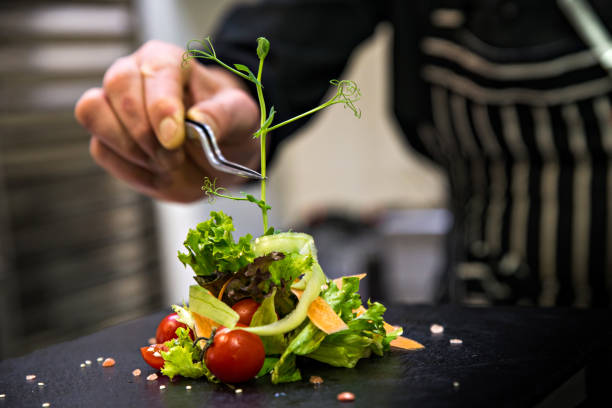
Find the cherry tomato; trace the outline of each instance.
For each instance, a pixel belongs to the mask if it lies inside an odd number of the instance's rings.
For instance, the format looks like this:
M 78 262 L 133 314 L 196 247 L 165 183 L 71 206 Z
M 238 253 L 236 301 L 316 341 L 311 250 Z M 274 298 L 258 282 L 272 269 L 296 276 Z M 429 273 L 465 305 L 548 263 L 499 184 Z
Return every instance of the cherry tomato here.
M 162 368 L 164 364 L 164 360 L 161 356 L 161 351 L 168 351 L 168 348 L 163 344 L 154 344 L 156 345 L 146 346 L 140 348 L 141 354 L 146 363 L 152 367 L 158 370 Z
M 173 339 L 177 337 L 175 333 L 177 328 L 181 327 L 186 328 L 186 325 L 177 321 L 178 316 L 175 312 L 165 317 L 159 324 L 156 331 L 156 341 L 158 344 L 162 344 L 169 340 Z M 190 331 L 190 336 L 193 340 L 193 334 Z
M 250 325 L 253 315 L 259 307 L 261 305 L 251 298 L 247 298 L 240 301 L 233 305 L 232 309 L 237 312 L 240 317 L 238 323 L 248 326 Z
M 238 383 L 247 381 L 255 376 L 259 371 L 263 365 L 265 357 L 265 353 L 262 341 L 257 335 L 243 330 L 232 330 L 222 327 L 215 334 L 213 342 L 206 352 L 205 357 L 205 363 L 209 370 L 218 378 L 222 381 L 228 383 Z

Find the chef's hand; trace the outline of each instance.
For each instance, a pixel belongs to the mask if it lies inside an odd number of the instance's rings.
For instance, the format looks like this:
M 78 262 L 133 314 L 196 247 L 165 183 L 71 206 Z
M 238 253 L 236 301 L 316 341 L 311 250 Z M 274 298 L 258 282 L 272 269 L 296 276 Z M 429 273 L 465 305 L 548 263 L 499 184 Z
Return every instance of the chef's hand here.
M 192 60 L 183 65 L 182 60 L 183 50 L 173 45 L 151 40 L 129 56 L 118 59 L 106 72 L 102 88 L 94 88 L 85 92 L 76 104 L 75 117 L 91 133 L 90 152 L 96 162 L 114 176 L 126 182 L 138 191 L 159 199 L 189 203 L 202 197 L 201 187 L 205 176 L 217 180 L 217 185 L 237 184 L 241 178 L 216 171 L 207 162 L 199 142 L 185 139 L 184 119 L 186 109 L 188 118 L 210 125 L 226 159 L 254 168 L 259 164 L 259 143 L 251 136 L 258 126 L 259 109 L 256 103 L 234 76 L 220 68 L 208 68 Z

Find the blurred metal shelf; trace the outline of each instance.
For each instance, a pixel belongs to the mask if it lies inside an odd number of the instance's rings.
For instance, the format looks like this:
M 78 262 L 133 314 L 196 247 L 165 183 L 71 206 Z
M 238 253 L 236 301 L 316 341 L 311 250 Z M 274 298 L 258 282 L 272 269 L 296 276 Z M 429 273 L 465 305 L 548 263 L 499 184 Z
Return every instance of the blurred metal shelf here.
M 89 136 L 74 120 L 73 111 L 77 99 L 87 88 L 100 85 L 104 71 L 115 59 L 130 52 L 135 47 L 135 33 L 131 1 L 125 0 L 74 1 L 3 1 L 0 5 L 0 280 L 1 314 L 0 358 L 22 354 L 40 346 L 78 336 L 104 326 L 141 315 L 161 307 L 160 279 L 156 232 L 151 202 L 109 176 L 95 164 L 88 154 Z

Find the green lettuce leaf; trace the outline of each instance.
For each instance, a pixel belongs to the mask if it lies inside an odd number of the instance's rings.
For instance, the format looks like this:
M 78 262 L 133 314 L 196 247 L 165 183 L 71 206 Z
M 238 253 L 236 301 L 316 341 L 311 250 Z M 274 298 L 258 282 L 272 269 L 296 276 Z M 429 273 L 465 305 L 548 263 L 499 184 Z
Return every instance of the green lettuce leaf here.
M 275 366 L 279 359 L 278 357 L 266 357 L 262 366 L 262 367 L 259 372 L 255 377 L 255 378 L 259 378 L 271 373 L 272 370 L 274 366 Z
M 301 375 L 299 370 L 296 365 L 296 358 L 295 354 L 291 353 L 284 353 L 275 365 L 272 371 L 271 376 L 271 380 L 273 384 L 299 381 L 301 379 Z
M 183 307 L 176 305 L 171 305 L 172 309 L 177 315 L 177 321 L 178 321 L 186 325 L 190 329 L 195 333 L 195 323 L 190 312 L 185 305 Z
M 253 315 L 250 326 L 252 327 L 265 325 L 276 322 L 278 318 L 274 308 L 275 300 L 276 288 L 273 288 L 271 294 L 265 298 L 259 307 Z M 287 344 L 283 335 L 277 335 L 275 336 L 264 336 L 260 337 L 264 346 L 266 356 L 282 354 L 286 348 Z
M 291 254 L 286 254 L 284 258 L 269 265 L 270 278 L 272 282 L 278 286 L 285 284 L 290 284 L 306 271 L 311 269 L 314 261 L 311 255 L 301 255 L 297 253 L 289 253 Z
M 386 334 L 383 323 L 383 315 L 386 309 L 382 304 L 368 302 L 368 310 L 362 315 L 347 322 L 349 329 L 327 336 L 316 350 L 306 356 L 334 366 L 353 368 L 360 359 L 369 357 L 372 353 L 381 356 L 390 348 L 389 343 L 401 333 L 401 328 L 390 334 Z
M 164 346 L 168 347 L 168 351 L 160 353 L 165 363 L 161 370 L 162 374 L 167 376 L 172 380 L 173 376 L 180 375 L 184 377 L 197 379 L 205 376 L 210 382 L 219 382 L 207 368 L 200 358 L 202 351 L 200 347 L 194 344 L 189 335 L 189 331 L 181 327 L 176 330 L 177 338 L 166 342 Z
M 308 357 L 337 367 L 346 367 L 350 368 L 354 367 L 359 359 L 371 356 L 371 347 L 370 349 L 371 340 L 354 332 L 343 334 L 344 335 L 325 339 L 316 350 L 309 354 Z
M 240 238 L 237 244 L 234 240 L 232 233 L 234 229 L 232 218 L 221 211 L 217 212 L 212 211 L 209 220 L 198 224 L 195 230 L 190 229 L 184 243 L 187 253 L 178 252 L 178 258 L 185 266 L 190 265 L 197 276 L 212 277 L 217 280 L 220 275 L 235 272 L 252 262 L 254 258 L 251 242 L 252 238 L 250 234 Z
M 312 322 L 308 322 L 296 329 L 287 348 L 281 356 L 280 360 L 275 367 L 272 374 L 272 382 L 276 383 L 290 381 L 298 381 L 301 377 L 300 373 L 295 364 L 295 359 L 290 358 L 291 355 L 304 355 L 309 356 L 318 349 L 326 337 L 326 334 L 317 328 Z M 346 322 L 354 317 L 352 310 L 361 305 L 361 299 L 358 293 L 359 285 L 359 278 L 344 278 L 342 289 L 339 289 L 332 281 L 328 282 L 328 288 L 323 291 L 320 296 L 327 301 L 334 311 L 340 315 Z
M 295 306 L 294 298 L 291 292 L 291 286 L 296 279 L 311 269 L 313 265 L 314 261 L 313 257 L 309 255 L 301 255 L 296 253 L 285 254 L 284 258 L 275 262 L 270 264 L 269 268 L 270 276 L 270 282 L 278 287 L 279 289 L 275 298 L 275 306 L 280 315 L 283 316 L 291 312 Z

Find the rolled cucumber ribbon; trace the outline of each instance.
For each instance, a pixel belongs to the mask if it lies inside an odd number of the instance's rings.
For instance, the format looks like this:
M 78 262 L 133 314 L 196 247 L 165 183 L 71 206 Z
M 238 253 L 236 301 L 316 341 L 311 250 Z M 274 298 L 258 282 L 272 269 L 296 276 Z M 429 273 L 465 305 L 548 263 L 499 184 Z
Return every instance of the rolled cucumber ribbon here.
M 267 325 L 244 328 L 235 328 L 238 329 L 248 331 L 261 336 L 271 336 L 286 333 L 296 328 L 306 319 L 309 306 L 320 294 L 322 285 L 326 282 L 325 276 L 319 264 L 315 262 L 310 271 L 306 271 L 304 276 L 300 282 L 305 281 L 305 289 L 295 309 L 282 319 Z

